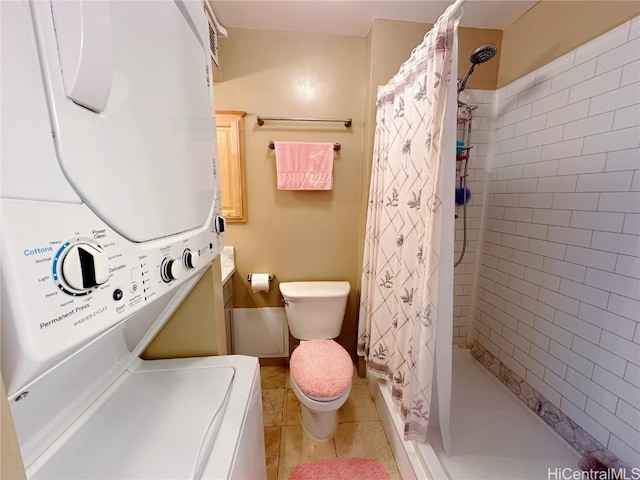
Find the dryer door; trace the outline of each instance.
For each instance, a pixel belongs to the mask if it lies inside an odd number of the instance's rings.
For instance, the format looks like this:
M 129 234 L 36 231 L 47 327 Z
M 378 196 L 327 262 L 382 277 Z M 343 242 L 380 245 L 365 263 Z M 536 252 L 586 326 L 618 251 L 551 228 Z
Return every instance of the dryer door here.
M 124 237 L 137 243 L 201 227 L 209 223 L 217 188 L 215 157 L 215 127 L 209 78 L 209 60 L 206 19 L 200 2 L 96 1 L 33 2 L 47 86 L 58 158 L 61 168 L 72 187 L 93 212 Z

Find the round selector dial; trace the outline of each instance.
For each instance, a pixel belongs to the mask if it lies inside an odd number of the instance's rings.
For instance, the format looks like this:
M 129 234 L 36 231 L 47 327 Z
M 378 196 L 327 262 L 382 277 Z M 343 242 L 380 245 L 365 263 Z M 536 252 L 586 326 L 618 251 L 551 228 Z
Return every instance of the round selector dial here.
M 162 280 L 166 283 L 176 280 L 180 278 L 184 268 L 179 260 L 175 259 L 165 258 L 162 262 L 160 268 L 160 273 Z
M 93 288 L 106 282 L 109 277 L 109 270 L 107 264 L 107 256 L 102 247 L 96 244 L 87 242 L 79 242 L 68 247 L 62 258 L 60 271 L 62 283 L 70 289 L 71 293 L 82 293 L 90 291 Z
M 187 270 L 192 269 L 198 268 L 200 265 L 200 256 L 199 252 L 189 249 L 185 249 L 182 255 L 182 261 L 184 266 Z

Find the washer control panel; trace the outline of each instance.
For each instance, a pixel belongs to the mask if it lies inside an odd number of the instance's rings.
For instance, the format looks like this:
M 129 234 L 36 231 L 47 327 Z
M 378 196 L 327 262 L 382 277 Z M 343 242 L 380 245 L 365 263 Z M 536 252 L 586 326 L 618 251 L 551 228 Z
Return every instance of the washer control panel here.
M 3 274 L 6 284 L 21 287 L 6 296 L 7 308 L 3 313 L 2 355 L 17 363 L 6 383 L 24 385 L 93 338 L 194 276 L 211 262 L 223 247 L 223 238 L 211 223 L 198 230 L 139 244 L 126 240 L 95 216 L 85 205 L 40 203 L 15 200 L 2 200 L 2 230 Z

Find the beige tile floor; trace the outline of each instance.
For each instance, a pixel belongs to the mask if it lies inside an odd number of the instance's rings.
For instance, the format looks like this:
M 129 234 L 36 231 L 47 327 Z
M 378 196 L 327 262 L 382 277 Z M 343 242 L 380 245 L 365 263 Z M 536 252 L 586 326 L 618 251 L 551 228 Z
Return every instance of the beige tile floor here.
M 385 466 L 391 480 L 401 479 L 394 457 L 365 380 L 354 375 L 352 390 L 349 398 L 339 411 L 340 421 L 336 432 L 330 440 L 320 441 L 312 439 L 304 430 L 300 421 L 300 405 L 288 382 L 288 368 L 282 366 L 274 367 L 266 366 L 261 368 L 261 383 L 263 404 L 264 426 L 268 480 L 287 480 L 291 469 L 301 462 L 350 457 L 374 457 Z

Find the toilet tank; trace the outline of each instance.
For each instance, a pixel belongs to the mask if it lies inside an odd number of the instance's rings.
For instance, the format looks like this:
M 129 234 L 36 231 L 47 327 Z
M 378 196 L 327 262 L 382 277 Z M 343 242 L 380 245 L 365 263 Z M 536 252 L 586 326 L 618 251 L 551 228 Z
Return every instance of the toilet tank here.
M 328 339 L 336 338 L 340 333 L 344 317 L 350 286 L 349 282 L 343 281 L 333 282 L 325 281 L 317 282 L 288 282 L 280 283 L 279 288 L 284 300 L 287 319 L 290 331 L 294 338 L 301 340 Z

